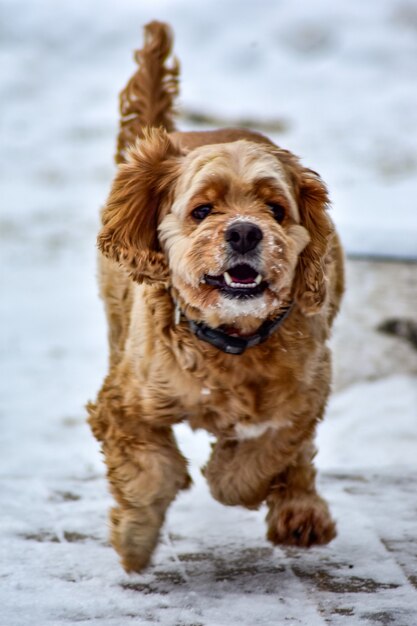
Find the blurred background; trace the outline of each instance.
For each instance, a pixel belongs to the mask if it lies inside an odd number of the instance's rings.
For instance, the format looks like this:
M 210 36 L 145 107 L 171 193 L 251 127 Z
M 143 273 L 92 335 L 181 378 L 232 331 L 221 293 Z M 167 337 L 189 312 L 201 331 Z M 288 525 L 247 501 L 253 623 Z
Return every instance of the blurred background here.
M 175 52 L 181 62 L 181 94 L 178 102 L 180 130 L 245 125 L 264 132 L 283 147 L 295 152 L 329 184 L 333 215 L 347 253 L 348 292 L 335 331 L 335 392 L 329 407 L 328 428 L 321 436 L 324 443 L 319 461 L 323 469 L 415 465 L 417 440 L 417 353 L 411 342 L 378 332 L 377 327 L 391 317 L 416 320 L 417 250 L 417 0 L 311 0 L 260 0 L 256 2 L 233 0 L 86 0 L 75 2 L 62 0 L 0 0 L 0 114 L 1 136 L 0 201 L 0 316 L 2 356 L 0 381 L 1 459 L 6 480 L 2 508 L 10 512 L 5 540 L 23 574 L 36 581 L 39 571 L 27 567 L 15 529 L 30 536 L 29 528 L 50 526 L 60 542 L 68 531 L 81 533 L 87 519 L 105 537 L 106 489 L 97 445 L 85 425 L 84 402 L 95 397 L 107 365 L 106 326 L 96 287 L 95 268 L 99 208 L 105 201 L 114 171 L 113 158 L 118 121 L 118 94 L 135 68 L 131 52 L 142 44 L 142 25 L 154 18 L 170 22 L 175 32 Z M 204 487 L 197 473 L 209 445 L 202 434 L 193 439 L 184 427 L 179 435 L 196 467 L 197 501 Z M 100 504 L 79 504 L 82 483 L 88 491 L 89 480 L 99 480 Z M 76 493 L 64 506 L 72 507 L 69 517 L 59 508 L 63 493 Z M 89 566 L 93 567 L 98 555 L 92 548 Z M 109 551 L 109 564 L 117 558 Z
M 417 257 L 417 224 L 415 200 L 417 165 L 417 6 L 415 0 L 353 1 L 336 3 L 325 0 L 312 1 L 264 0 L 258 3 L 213 0 L 198 4 L 189 0 L 140 0 L 64 2 L 41 0 L 34 5 L 28 0 L 1 0 L 2 117 L 2 144 L 5 151 L 1 180 L 10 228 L 24 211 L 32 211 L 42 229 L 53 214 L 61 219 L 60 235 L 75 236 L 72 228 L 64 230 L 69 206 L 85 220 L 104 199 L 112 170 L 112 156 L 117 125 L 117 96 L 133 69 L 132 50 L 141 44 L 142 24 L 154 18 L 170 21 L 175 31 L 177 53 L 182 65 L 180 109 L 184 117 L 178 122 L 183 126 L 249 123 L 273 136 L 279 143 L 300 155 L 305 163 L 317 169 L 328 183 L 334 205 L 333 213 L 349 253 L 390 257 Z

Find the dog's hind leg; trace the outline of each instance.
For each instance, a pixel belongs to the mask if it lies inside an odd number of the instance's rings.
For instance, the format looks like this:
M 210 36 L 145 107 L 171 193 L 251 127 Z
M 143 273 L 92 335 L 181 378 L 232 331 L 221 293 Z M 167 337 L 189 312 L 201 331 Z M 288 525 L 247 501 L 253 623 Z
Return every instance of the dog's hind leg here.
M 315 450 L 312 442 L 307 442 L 301 450 L 296 460 L 281 474 L 273 481 L 266 501 L 269 509 L 266 519 L 268 527 L 267 537 L 272 543 L 306 547 L 329 543 L 336 535 L 336 526 L 331 517 L 327 503 L 317 492 L 315 484 L 316 471 L 313 464 Z

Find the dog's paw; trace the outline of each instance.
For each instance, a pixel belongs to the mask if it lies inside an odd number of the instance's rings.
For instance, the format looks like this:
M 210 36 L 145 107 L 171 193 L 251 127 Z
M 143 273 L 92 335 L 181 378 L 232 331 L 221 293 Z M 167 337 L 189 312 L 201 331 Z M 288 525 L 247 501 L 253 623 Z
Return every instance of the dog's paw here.
M 330 515 L 327 504 L 318 496 L 284 502 L 281 506 L 270 510 L 267 516 L 268 531 L 266 536 L 271 543 L 302 547 L 307 547 L 326 544 L 336 537 L 336 526 Z
M 208 483 L 210 492 L 214 499 L 227 506 L 243 506 L 250 509 L 257 509 L 265 499 L 267 495 L 269 487 L 269 483 L 260 484 L 255 481 L 243 480 L 238 472 L 231 472 L 228 468 L 224 468 L 221 474 L 217 468 L 210 464 L 204 468 L 203 473 Z
M 113 546 L 121 558 L 121 564 L 127 573 L 140 572 L 149 565 L 152 554 L 157 544 L 161 522 L 150 519 L 153 517 L 146 509 L 140 513 L 138 510 L 124 510 L 117 507 L 111 509 L 110 514 L 110 520 L 111 528 L 110 539 Z
M 211 495 L 219 502 L 227 506 L 243 506 L 249 509 L 258 509 L 261 504 L 266 498 L 268 486 L 264 486 L 264 490 L 260 492 L 258 487 L 252 489 L 251 485 L 244 485 L 237 481 L 230 479 L 211 480 L 208 476 L 208 482 Z
M 211 494 L 218 501 L 225 505 L 232 506 L 240 505 L 250 509 L 257 509 L 265 499 L 269 490 L 270 480 L 258 476 L 256 472 L 252 472 L 245 467 L 244 459 L 239 458 L 240 449 L 237 441 L 233 440 L 215 444 L 210 458 L 207 465 L 201 470 L 208 483 Z

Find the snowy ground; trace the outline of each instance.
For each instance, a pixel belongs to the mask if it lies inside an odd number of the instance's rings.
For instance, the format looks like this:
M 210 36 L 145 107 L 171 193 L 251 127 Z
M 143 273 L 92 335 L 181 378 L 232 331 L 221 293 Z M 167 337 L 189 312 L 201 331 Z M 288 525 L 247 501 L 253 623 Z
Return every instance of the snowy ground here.
M 191 461 L 195 486 L 173 504 L 153 566 L 143 576 L 126 576 L 106 538 L 106 510 L 110 504 L 99 451 L 86 426 L 83 403 L 97 391 L 106 368 L 105 326 L 94 278 L 97 208 L 105 198 L 112 172 L 117 93 L 131 70 L 130 51 L 138 43 L 139 25 L 155 16 L 174 23 L 184 72 L 183 108 L 231 121 L 250 116 L 270 128 L 279 143 L 296 151 L 328 181 L 334 201 L 334 215 L 349 251 L 416 258 L 417 227 L 415 212 L 417 153 L 416 140 L 417 3 L 395 1 L 334 3 L 329 1 L 249 3 L 170 1 L 56 3 L 3 0 L 0 50 L 4 79 L 0 88 L 2 139 L 0 242 L 0 325 L 2 332 L 0 479 L 0 626 L 85 624 L 112 625 L 160 623 L 164 626 L 294 625 L 413 626 L 417 623 L 417 501 L 415 489 L 417 474 L 417 353 L 407 342 L 377 333 L 376 326 L 388 316 L 416 317 L 417 264 L 349 260 L 346 303 L 335 328 L 335 391 L 319 435 L 321 486 L 339 523 L 339 536 L 328 548 L 305 551 L 272 549 L 264 538 L 264 512 L 222 507 L 210 498 L 199 470 L 209 450 L 205 433 L 190 433 L 185 425 L 178 428 L 180 443 Z

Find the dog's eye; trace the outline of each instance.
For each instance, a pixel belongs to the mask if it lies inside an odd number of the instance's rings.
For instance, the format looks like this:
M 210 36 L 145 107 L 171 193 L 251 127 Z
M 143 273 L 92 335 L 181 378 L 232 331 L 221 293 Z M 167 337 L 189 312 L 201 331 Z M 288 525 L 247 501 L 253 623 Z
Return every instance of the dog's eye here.
M 214 207 L 210 204 L 205 204 L 207 205 L 201 205 L 195 208 L 191 213 L 194 219 L 198 220 L 196 221 L 201 221 L 205 219 L 211 212 L 213 208 Z
M 270 202 L 272 203 L 267 203 L 267 205 L 272 211 L 274 218 L 278 223 L 282 223 L 285 217 L 286 213 L 286 212 L 285 208 L 281 205 L 277 203 L 274 203 Z

